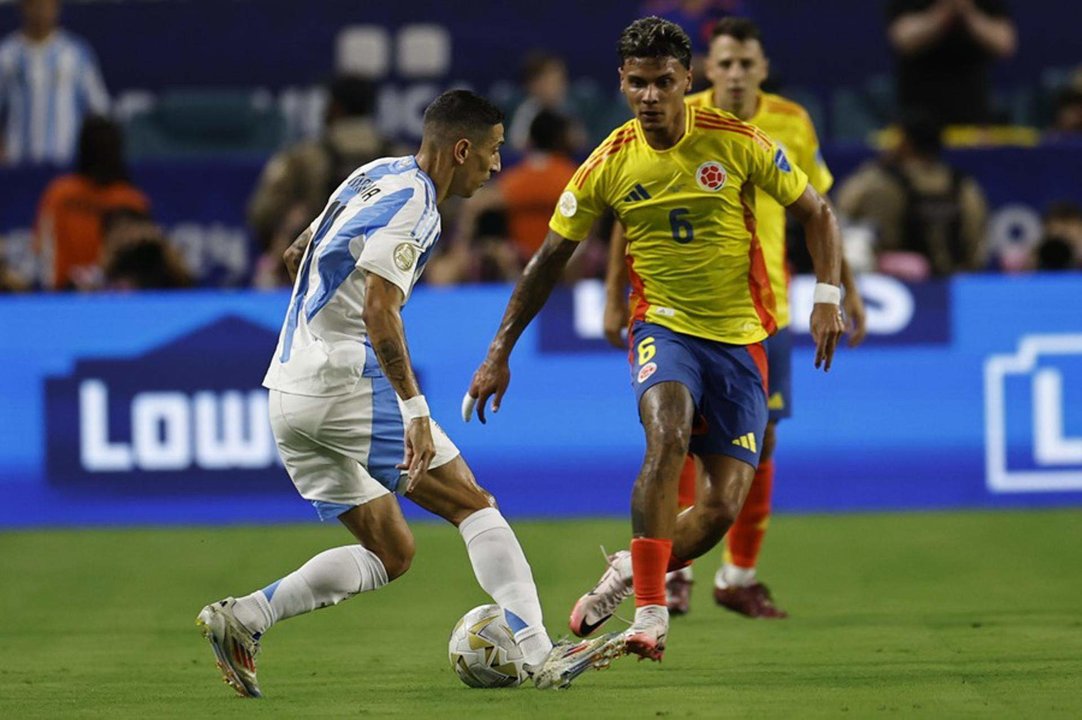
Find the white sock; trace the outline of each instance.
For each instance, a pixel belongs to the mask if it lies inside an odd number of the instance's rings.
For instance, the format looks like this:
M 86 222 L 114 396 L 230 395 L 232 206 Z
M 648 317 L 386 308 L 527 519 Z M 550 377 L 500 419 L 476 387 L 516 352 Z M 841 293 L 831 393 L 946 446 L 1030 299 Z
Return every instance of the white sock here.
M 336 604 L 361 592 L 377 589 L 387 584 L 388 578 L 381 559 L 358 543 L 324 551 L 311 559 L 300 568 L 265 588 L 238 599 L 234 608 L 236 618 L 256 635 L 261 634 L 274 624 L 284 619 Z
M 666 578 L 668 580 L 679 577 L 689 582 L 693 580 L 692 569 L 690 565 L 667 573 Z
M 535 665 L 543 661 L 553 646 L 544 626 L 542 612 L 531 569 L 512 529 L 496 508 L 485 508 L 470 515 L 458 526 L 480 587 L 502 608 L 527 664 Z
M 746 587 L 752 585 L 756 582 L 756 568 L 744 568 L 734 565 L 726 563 L 717 572 L 715 576 L 715 586 L 723 589 L 729 587 Z
M 663 617 L 665 622 L 667 623 L 670 616 L 668 608 L 666 605 L 645 605 L 636 608 L 635 617 L 635 621 L 637 624 L 642 614 L 650 615 L 657 617 Z

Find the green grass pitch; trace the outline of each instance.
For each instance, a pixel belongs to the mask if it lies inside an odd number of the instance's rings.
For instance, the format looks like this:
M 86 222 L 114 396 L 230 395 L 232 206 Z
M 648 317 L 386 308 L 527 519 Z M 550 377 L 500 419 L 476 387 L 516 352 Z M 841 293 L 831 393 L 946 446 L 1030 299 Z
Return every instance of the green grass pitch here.
M 291 570 L 322 549 L 349 541 L 338 525 L 312 526 L 19 532 L 0 535 L 0 718 L 418 717 L 457 718 L 836 717 L 1082 717 L 1082 509 L 1051 511 L 775 517 L 761 572 L 792 617 L 784 621 L 749 621 L 715 608 L 709 592 L 716 556 L 699 562 L 691 615 L 674 620 L 665 660 L 661 665 L 621 658 L 607 671 L 586 673 L 568 691 L 467 690 L 446 665 L 446 639 L 458 616 L 487 599 L 475 585 L 459 537 L 449 526 L 415 523 L 418 551 L 411 573 L 385 589 L 277 626 L 265 638 L 259 673 L 266 700 L 242 700 L 222 683 L 193 620 L 201 605 L 225 595 L 246 593 Z M 599 544 L 614 550 L 628 539 L 625 520 L 515 523 L 534 568 L 552 634 L 562 634 L 572 601 L 593 583 L 603 566 Z

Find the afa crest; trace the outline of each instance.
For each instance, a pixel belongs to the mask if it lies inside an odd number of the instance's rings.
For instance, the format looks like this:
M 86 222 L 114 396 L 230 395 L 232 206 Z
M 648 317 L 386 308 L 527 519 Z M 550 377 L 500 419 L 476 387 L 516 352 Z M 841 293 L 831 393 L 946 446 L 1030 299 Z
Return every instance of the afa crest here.
M 708 161 L 701 164 L 696 171 L 696 181 L 700 188 L 708 191 L 715 192 L 721 189 L 725 185 L 727 178 L 727 173 L 724 167 L 718 161 Z

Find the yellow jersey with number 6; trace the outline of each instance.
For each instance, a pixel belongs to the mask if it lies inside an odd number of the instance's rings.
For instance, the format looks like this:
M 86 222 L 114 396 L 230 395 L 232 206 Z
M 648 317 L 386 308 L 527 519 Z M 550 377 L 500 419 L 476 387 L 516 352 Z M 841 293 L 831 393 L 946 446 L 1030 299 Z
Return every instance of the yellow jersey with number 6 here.
M 756 226 L 755 188 L 760 188 L 785 207 L 796 201 L 806 188 L 808 177 L 787 158 L 784 150 L 759 129 L 717 109 L 685 106 L 685 133 L 675 146 L 662 151 L 649 147 L 638 121 L 633 119 L 616 130 L 585 160 L 567 186 L 549 223 L 552 231 L 570 240 L 581 241 L 606 207 L 611 207 L 627 232 L 632 320 L 645 320 L 688 335 L 742 346 L 760 341 L 777 330 L 777 308 Z
M 756 113 L 747 121 L 764 131 L 783 148 L 789 160 L 806 173 L 812 186 L 822 195 L 826 195 L 833 183 L 833 177 L 822 157 L 815 128 L 806 110 L 799 104 L 781 96 L 769 93 L 759 93 Z M 786 250 L 785 209 L 766 194 L 759 193 L 756 198 L 756 221 L 777 305 L 777 320 L 780 328 L 790 324 L 790 309 L 788 299 L 788 285 L 789 275 Z M 700 107 L 714 107 L 714 90 L 710 89 L 688 96 L 685 101 L 690 105 Z

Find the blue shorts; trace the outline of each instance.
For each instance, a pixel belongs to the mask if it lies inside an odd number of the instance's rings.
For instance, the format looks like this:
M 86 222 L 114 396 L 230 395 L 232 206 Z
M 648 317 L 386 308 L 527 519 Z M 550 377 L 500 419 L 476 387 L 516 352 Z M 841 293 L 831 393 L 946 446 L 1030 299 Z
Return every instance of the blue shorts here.
M 769 420 L 774 422 L 792 416 L 792 372 L 791 368 L 792 350 L 792 333 L 789 327 L 780 329 L 764 343 L 767 355 L 769 381 L 768 402 Z
M 638 402 L 646 390 L 660 382 L 679 382 L 688 388 L 698 412 L 694 425 L 689 451 L 698 455 L 713 454 L 728 455 L 757 467 L 768 415 L 765 377 L 767 370 L 766 353 L 761 344 L 733 345 L 683 334 L 649 322 L 635 321 L 629 337 L 631 350 L 631 380 Z

